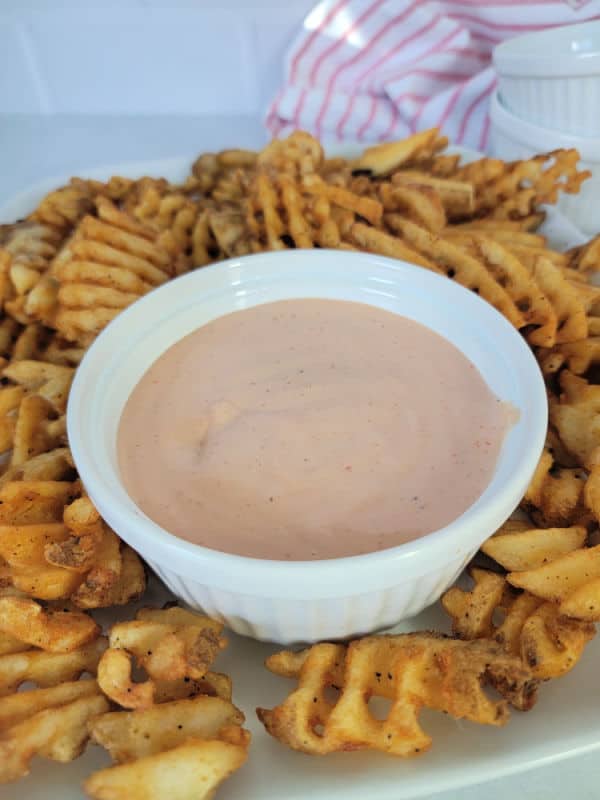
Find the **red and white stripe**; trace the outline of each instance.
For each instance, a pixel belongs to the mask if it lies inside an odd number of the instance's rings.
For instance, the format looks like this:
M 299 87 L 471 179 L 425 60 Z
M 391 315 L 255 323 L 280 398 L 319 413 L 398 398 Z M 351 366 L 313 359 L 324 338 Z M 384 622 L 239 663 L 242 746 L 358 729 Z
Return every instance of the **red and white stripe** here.
M 490 64 L 493 46 L 509 37 L 546 28 L 600 17 L 600 0 L 493 0 L 440 0 L 324 0 L 311 11 L 285 59 L 285 81 L 267 111 L 266 124 L 272 135 L 281 136 L 301 127 L 325 139 L 372 141 L 386 140 L 437 125 L 453 142 L 482 150 L 487 145 L 489 97 L 495 86 L 495 76 Z

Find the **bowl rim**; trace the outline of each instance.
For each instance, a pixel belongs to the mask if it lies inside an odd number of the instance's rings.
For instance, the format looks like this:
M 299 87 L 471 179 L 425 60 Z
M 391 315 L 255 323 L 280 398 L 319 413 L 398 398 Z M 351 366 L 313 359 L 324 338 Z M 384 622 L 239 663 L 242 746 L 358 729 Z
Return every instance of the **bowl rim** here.
M 538 365 L 529 347 L 512 325 L 486 301 L 445 277 L 406 262 L 369 253 L 353 253 L 336 250 L 319 249 L 269 252 L 229 259 L 183 275 L 157 288 L 127 308 L 106 327 L 89 348 L 76 372 L 69 398 L 67 413 L 68 436 L 76 466 L 93 502 L 122 539 L 136 548 L 150 561 L 149 549 L 203 564 L 216 581 L 217 574 L 226 575 L 230 583 L 253 574 L 258 589 L 265 590 L 277 583 L 278 590 L 273 589 L 273 596 L 280 596 L 288 580 L 300 579 L 308 587 L 318 577 L 322 597 L 348 593 L 348 586 L 337 591 L 325 585 L 328 578 L 338 583 L 358 565 L 368 567 L 394 566 L 396 573 L 402 565 L 413 565 L 425 555 L 429 565 L 418 574 L 432 572 L 437 568 L 433 554 L 436 548 L 447 554 L 437 562 L 451 560 L 448 550 L 455 554 L 461 550 L 453 538 L 466 526 L 478 529 L 483 523 L 487 534 L 491 527 L 482 521 L 489 516 L 489 506 L 495 509 L 493 530 L 505 520 L 518 504 L 537 464 L 546 435 L 548 409 L 544 382 Z M 245 266 L 257 266 L 265 262 L 287 261 L 292 266 L 297 259 L 313 258 L 339 260 L 343 256 L 346 270 L 370 267 L 406 275 L 411 279 L 462 304 L 466 313 L 471 308 L 477 309 L 504 339 L 526 376 L 519 385 L 527 384 L 527 399 L 532 425 L 525 433 L 529 438 L 526 447 L 521 443 L 514 473 L 486 503 L 481 502 L 495 478 L 471 507 L 445 527 L 417 539 L 384 550 L 332 559 L 304 561 L 283 561 L 248 557 L 215 550 L 187 541 L 168 532 L 144 515 L 128 497 L 132 511 L 115 498 L 85 445 L 83 409 L 100 350 L 112 339 L 122 342 L 123 330 L 158 296 L 176 291 L 201 278 Z M 108 469 L 126 493 L 118 472 L 109 465 Z M 390 579 L 390 569 L 386 569 L 389 586 L 399 581 Z M 186 564 L 185 568 L 191 575 L 192 567 Z M 479 536 L 475 548 L 483 539 Z
M 600 162 L 600 136 L 594 137 L 580 136 L 541 126 L 519 117 L 509 110 L 503 102 L 499 89 L 495 89 L 490 100 L 490 119 L 493 125 L 497 126 L 506 136 L 521 143 L 538 152 L 549 151 L 561 148 L 578 149 L 582 161 L 591 163 Z
M 559 24 L 536 31 L 523 34 L 503 41 L 494 48 L 492 55 L 493 64 L 499 76 L 549 79 L 559 77 L 578 77 L 600 73 L 600 20 L 590 20 L 584 22 L 569 24 Z M 594 50 L 585 52 L 556 52 L 552 45 L 580 38 L 583 34 L 595 37 Z

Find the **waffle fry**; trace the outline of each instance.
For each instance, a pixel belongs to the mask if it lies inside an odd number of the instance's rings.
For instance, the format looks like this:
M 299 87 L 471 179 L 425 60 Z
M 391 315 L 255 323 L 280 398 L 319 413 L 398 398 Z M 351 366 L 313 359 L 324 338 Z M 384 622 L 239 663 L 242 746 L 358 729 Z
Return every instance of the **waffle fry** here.
M 458 240 L 459 246 L 464 243 L 478 260 L 483 261 L 488 271 L 507 292 L 523 316 L 523 326 L 534 326 L 527 337 L 530 344 L 546 347 L 553 347 L 557 340 L 560 317 L 557 309 L 553 307 L 550 298 L 540 291 L 540 286 L 526 268 L 508 249 L 488 235 L 475 233 Z
M 373 225 L 377 226 L 381 221 L 384 210 L 380 202 L 368 197 L 362 197 L 350 191 L 340 187 L 327 185 L 318 175 L 309 174 L 303 177 L 302 188 L 308 193 L 327 199 L 331 205 L 337 206 L 365 219 Z
M 175 606 L 162 609 L 141 609 L 135 621 L 113 625 L 110 636 L 110 647 L 101 658 L 98 668 L 99 685 L 110 698 L 133 711 L 118 711 L 100 715 L 90 725 L 91 738 L 108 750 L 117 766 L 94 773 L 85 783 L 86 791 L 94 798 L 130 797 L 132 780 L 140 787 L 138 797 L 163 797 L 166 781 L 172 785 L 173 769 L 177 770 L 177 796 L 183 798 L 211 797 L 216 786 L 245 762 L 250 736 L 242 727 L 244 716 L 231 702 L 231 684 L 226 676 L 207 672 L 207 661 L 213 659 L 224 642 L 217 639 L 222 627 L 212 620 Z M 125 644 L 150 677 L 145 683 L 131 684 L 131 666 Z
M 280 706 L 272 710 L 258 709 L 258 715 L 270 734 L 294 749 L 321 755 L 334 751 L 373 748 L 398 756 L 412 756 L 427 750 L 432 742 L 420 726 L 417 718 L 421 708 L 427 707 L 482 724 L 501 725 L 507 721 L 507 701 L 492 701 L 483 693 L 482 683 L 490 682 L 519 708 L 530 708 L 535 698 L 535 683 L 519 658 L 505 654 L 497 644 L 485 641 L 467 642 L 421 633 L 396 636 L 367 637 L 344 645 L 320 644 L 298 654 L 285 651 L 267 659 L 266 667 L 277 674 L 298 679 L 299 685 Z M 393 701 L 386 720 L 376 720 L 369 711 L 368 702 L 371 696 L 387 697 Z M 328 686 L 336 686 L 342 693 L 333 704 L 325 695 Z
M 558 325 L 556 337 L 556 343 L 572 342 L 584 338 L 588 335 L 587 318 L 585 308 L 575 288 L 566 280 L 558 267 L 546 258 L 539 258 L 535 263 L 534 276 L 541 289 L 552 304 L 557 316 Z
M 81 755 L 89 738 L 88 723 L 94 716 L 108 710 L 109 704 L 99 691 L 94 680 L 86 680 L 72 683 L 65 683 L 52 688 L 32 690 L 5 698 L 0 698 L 0 783 L 13 781 L 28 774 L 30 761 L 36 755 L 59 762 L 69 762 Z
M 34 221 L 51 226 L 56 229 L 67 231 L 77 223 L 93 207 L 91 185 L 84 183 L 67 185 L 51 192 L 45 196 L 30 218 Z
M 559 382 L 562 391 L 559 399 L 550 398 L 550 420 L 564 444 L 582 466 L 589 466 L 593 461 L 594 451 L 600 444 L 600 430 L 598 413 L 600 409 L 600 391 L 598 387 L 590 384 L 583 378 L 575 375 L 564 369 L 560 374 Z
M 6 594 L 0 597 L 0 783 L 16 780 L 28 773 L 31 759 L 36 755 L 62 762 L 71 761 L 82 753 L 89 737 L 87 723 L 93 716 L 108 710 L 109 706 L 95 680 L 79 680 L 83 673 L 94 674 L 101 655 L 108 643 L 100 635 L 100 628 L 91 618 L 76 609 L 45 607 L 29 599 Z M 36 688 L 19 691 L 24 683 L 32 683 Z
M 20 467 L 31 458 L 48 452 L 66 444 L 66 421 L 64 416 L 58 417 L 51 403 L 40 395 L 27 395 L 21 400 L 15 426 L 10 467 Z
M 438 193 L 429 186 L 416 183 L 401 182 L 394 185 L 383 183 L 380 187 L 380 195 L 385 211 L 397 213 L 398 212 L 433 233 L 439 233 L 446 227 L 446 216 L 443 204 Z
M 201 266 L 214 260 L 217 256 L 224 257 L 243 255 L 247 254 L 251 251 L 244 214 L 237 211 L 216 211 L 211 209 L 204 212 L 194 231 L 193 262 L 195 266 Z
M 540 598 L 526 591 L 521 594 L 515 592 L 503 576 L 483 570 L 473 569 L 471 575 L 475 584 L 473 590 L 467 591 L 452 586 L 442 597 L 442 605 L 452 619 L 454 633 L 466 640 L 493 639 L 509 653 L 519 657 L 531 670 L 534 677 L 540 681 L 559 677 L 572 669 L 582 656 L 586 645 L 595 635 L 595 627 L 586 621 L 567 618 L 562 608 L 551 602 L 545 602 Z M 494 621 L 499 613 L 502 618 L 501 622 Z
M 93 619 L 81 611 L 65 609 L 45 609 L 38 603 L 27 598 L 7 597 L 0 597 L 0 631 L 22 642 L 34 645 L 47 652 L 70 652 L 97 638 L 100 632 L 100 627 Z
M 447 275 L 462 285 L 478 294 L 489 302 L 508 318 L 515 327 L 521 328 L 525 323 L 525 319 L 507 292 L 490 274 L 483 263 L 449 242 L 434 236 L 398 215 L 389 214 L 386 219 L 389 225 L 394 231 L 402 236 L 408 244 L 433 262 Z
M 367 226 L 361 223 L 355 223 L 351 229 L 351 237 L 358 246 L 365 250 L 390 257 L 408 261 L 413 264 L 417 264 L 438 273 L 443 272 L 436 264 L 394 236 Z
M 8 227 L 0 252 L 0 294 L 5 310 L 16 320 L 26 325 L 32 320 L 26 309 L 27 297 L 39 281 L 40 277 L 48 268 L 64 239 L 65 234 L 62 223 L 59 227 L 39 221 L 27 220 Z
M 100 637 L 84 647 L 69 653 L 49 653 L 42 650 L 32 649 L 26 651 L 4 655 L 0 659 L 0 696 L 13 694 L 24 683 L 31 682 L 43 688 L 78 679 L 84 672 L 95 673 L 100 658 L 107 645 L 106 639 Z
M 481 546 L 482 551 L 493 559 L 508 571 L 520 571 L 537 567 L 584 546 L 587 538 L 587 529 L 581 525 L 564 528 L 546 528 L 538 529 L 532 528 L 525 522 L 509 523 L 503 526 Z
M 110 648 L 102 658 L 98 671 L 99 684 L 107 696 L 125 708 L 147 709 L 153 704 L 156 687 L 155 681 L 175 681 L 187 678 L 198 680 L 203 679 L 216 656 L 226 643 L 221 637 L 222 625 L 207 617 L 176 607 L 161 609 L 142 609 L 137 613 L 135 621 L 118 623 L 112 627 L 110 634 Z M 132 680 L 132 658 L 148 675 L 149 680 L 134 684 Z
M 159 233 L 119 209 L 108 198 L 98 197 L 96 203 L 98 218 L 86 215 L 77 226 L 73 234 L 52 262 L 50 276 L 56 287 L 55 307 L 50 319 L 42 320 L 49 323 L 66 339 L 87 345 L 102 328 L 122 309 L 154 287 L 163 283 L 179 271 L 178 261 L 181 251 L 170 231 Z
M 528 591 L 538 597 L 559 604 L 559 609 L 563 610 L 562 602 L 567 600 L 572 593 L 580 589 L 588 583 L 600 577 L 600 545 L 593 547 L 580 549 L 570 552 L 536 568 L 522 571 L 509 573 L 507 578 L 511 585 Z
M 312 136 L 302 131 L 296 131 L 284 140 L 273 140 L 257 155 L 256 162 L 258 168 L 281 172 L 295 178 L 300 176 L 317 172 L 324 161 L 324 154 L 320 143 Z M 219 163 L 223 163 L 223 153 L 218 158 Z
M 473 213 L 475 209 L 474 190 L 471 184 L 444 178 L 433 177 L 425 172 L 410 170 L 402 170 L 395 173 L 392 177 L 392 185 L 415 184 L 421 187 L 428 187 L 437 195 L 448 219 L 460 219 Z
M 80 492 L 79 484 L 57 481 L 21 481 L 6 483 L 0 490 L 0 498 L 7 501 L 0 506 L 0 554 L 7 564 L 9 579 L 14 587 L 33 597 L 49 600 L 69 597 L 76 606 L 86 609 L 126 603 L 142 593 L 145 583 L 143 566 L 133 551 L 121 545 L 117 537 L 100 519 L 87 498 L 74 500 L 75 510 L 69 505 Z M 82 524 L 83 513 L 87 513 L 88 528 Z
M 241 726 L 245 716 L 230 702 L 218 697 L 200 695 L 192 699 L 177 700 L 153 706 L 144 712 L 113 712 L 101 715 L 92 724 L 92 734 L 94 741 L 106 748 L 117 763 L 127 762 L 159 753 L 183 743 L 189 738 L 214 739 L 224 727 Z
M 600 237 L 596 236 L 586 244 L 572 249 L 568 254 L 570 266 L 582 273 L 593 272 L 600 270 Z
M 24 360 L 37 360 L 45 348 L 52 335 L 50 330 L 37 323 L 30 323 L 22 328 L 14 338 L 11 350 L 9 354 L 12 362 Z M 5 321 L 11 320 L 8 317 Z
M 354 171 L 364 171 L 374 175 L 385 175 L 398 169 L 404 165 L 427 160 L 439 150 L 444 149 L 447 142 L 439 133 L 437 129 L 433 128 L 413 135 L 406 139 L 395 142 L 376 145 L 365 150 L 361 157 L 355 160 L 352 165 Z
M 579 153 L 575 150 L 559 150 L 534 157 L 528 160 L 507 163 L 494 159 L 482 159 L 457 170 L 453 177 L 473 183 L 476 190 L 476 210 L 481 213 L 492 211 L 495 217 L 510 219 L 512 215 L 525 216 L 535 212 L 537 205 L 545 202 L 556 203 L 558 192 L 577 193 L 583 181 L 589 177 L 589 171 L 577 171 Z
M 74 466 L 70 450 L 66 447 L 59 447 L 47 453 L 28 458 L 26 462 L 18 466 L 10 466 L 4 473 L 0 474 L 0 488 L 13 481 L 46 480 L 72 480 L 75 474 Z
M 584 376 L 591 368 L 600 364 L 600 337 L 590 336 L 589 338 L 575 342 L 556 346 L 551 352 L 540 354 L 540 365 L 545 375 L 554 374 L 566 366 L 570 373 L 579 376 Z
M 245 740 L 228 741 L 222 733 L 223 739 L 204 740 L 188 739 L 185 743 L 162 752 L 100 771 L 92 774 L 85 782 L 85 789 L 89 796 L 98 800 L 160 800 L 168 795 L 179 800 L 210 800 L 218 786 L 244 763 L 247 757 L 247 745 Z M 177 791 L 173 792 L 173 775 L 177 776 Z
M 175 262 L 176 274 L 180 274 L 196 264 L 193 263 L 193 241 L 195 225 L 202 210 L 198 204 L 181 192 L 168 185 L 166 181 L 160 181 L 144 178 L 136 183 L 125 197 L 123 207 L 135 219 L 158 233 L 170 232 L 180 253 Z
M 74 376 L 74 370 L 69 367 L 46 363 L 42 361 L 19 359 L 8 365 L 2 372 L 3 376 L 17 385 L 23 386 L 27 394 L 36 394 L 46 399 L 51 405 L 57 414 L 65 414 L 70 387 Z
M 12 449 L 20 405 L 25 393 L 23 388 L 19 386 L 5 386 L 0 388 L 0 452 L 5 452 Z
M 469 572 L 475 583 L 474 589 L 468 593 L 456 587 L 450 589 L 442 596 L 442 605 L 453 621 L 452 630 L 454 634 L 464 639 L 493 638 L 495 628 L 493 624 L 493 616 L 496 609 L 503 606 L 507 585 L 506 579 L 501 575 L 481 569 L 474 568 Z
M 586 515 L 583 495 L 586 478 L 582 470 L 570 468 L 558 468 L 554 466 L 554 458 L 546 448 L 542 454 L 534 475 L 521 504 L 521 508 L 528 513 L 539 527 L 566 527 L 580 522 Z

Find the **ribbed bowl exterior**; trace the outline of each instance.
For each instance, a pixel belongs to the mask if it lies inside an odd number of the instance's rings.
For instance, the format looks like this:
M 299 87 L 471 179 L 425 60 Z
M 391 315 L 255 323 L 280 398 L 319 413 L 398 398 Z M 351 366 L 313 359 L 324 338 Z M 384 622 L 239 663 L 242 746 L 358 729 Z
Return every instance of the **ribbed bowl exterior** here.
M 566 133 L 584 136 L 600 136 L 600 74 L 585 76 L 543 78 L 499 75 L 498 80 L 499 95 L 506 108 L 522 119 L 534 124 Z
M 175 573 L 152 561 L 148 562 L 150 566 L 177 597 L 190 607 L 219 620 L 236 633 L 260 640 L 275 642 L 286 645 L 330 639 L 342 639 L 388 628 L 402 620 L 413 617 L 438 600 L 441 595 L 455 580 L 474 553 L 467 558 L 451 561 L 442 569 L 404 581 L 400 585 L 382 591 L 331 598 L 309 598 L 303 599 L 268 596 L 254 596 L 208 586 Z

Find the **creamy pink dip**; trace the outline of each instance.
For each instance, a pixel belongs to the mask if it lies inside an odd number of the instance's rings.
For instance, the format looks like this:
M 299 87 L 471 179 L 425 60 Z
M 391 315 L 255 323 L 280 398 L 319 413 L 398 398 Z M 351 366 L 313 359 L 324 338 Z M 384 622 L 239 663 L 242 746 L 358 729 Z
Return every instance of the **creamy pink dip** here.
M 478 497 L 490 482 L 508 424 L 504 406 L 492 393 L 473 364 L 447 340 L 414 321 L 365 304 L 319 299 L 300 299 L 271 303 L 229 314 L 203 326 L 171 347 L 149 369 L 132 392 L 121 417 L 118 434 L 118 459 L 127 492 L 146 515 L 176 536 L 221 551 L 259 558 L 294 560 L 324 559 L 378 551 L 427 534 L 458 518 Z

